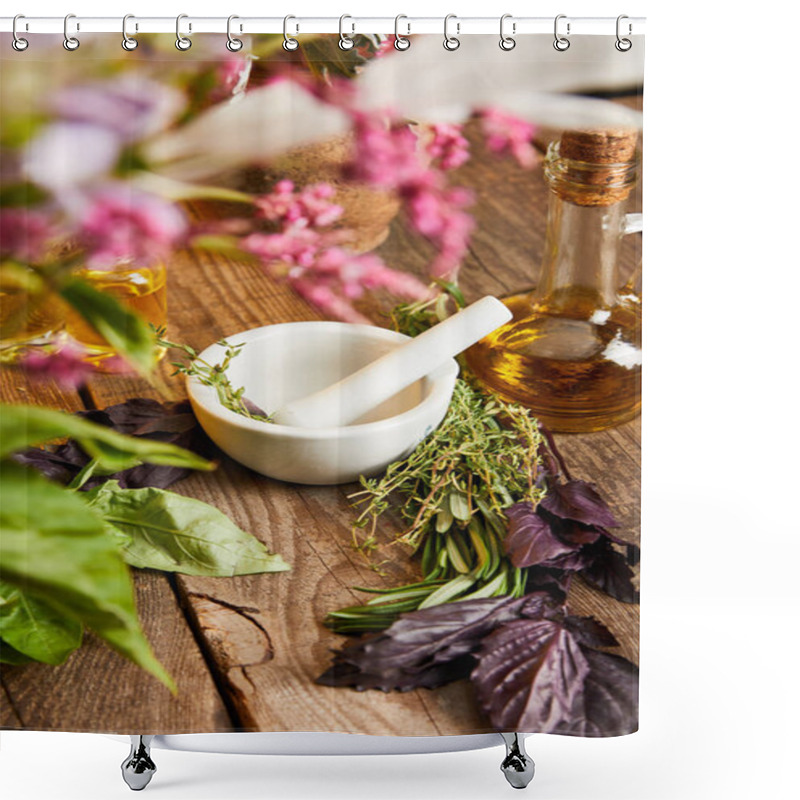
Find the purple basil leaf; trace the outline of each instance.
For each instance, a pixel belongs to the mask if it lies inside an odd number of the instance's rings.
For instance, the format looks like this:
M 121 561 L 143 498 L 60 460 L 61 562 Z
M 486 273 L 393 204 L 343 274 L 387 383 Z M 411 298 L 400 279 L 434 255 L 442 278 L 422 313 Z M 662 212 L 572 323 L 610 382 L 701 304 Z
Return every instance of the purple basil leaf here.
M 626 659 L 587 648 L 582 648 L 584 656 L 589 665 L 589 673 L 584 682 L 583 713 L 552 732 L 593 737 L 616 736 L 635 732 L 638 728 L 638 668 Z
M 591 668 L 575 636 L 563 625 L 553 620 L 516 620 L 501 626 L 485 639 L 477 656 L 478 663 L 471 676 L 480 706 L 496 729 L 502 731 L 551 732 L 570 724 L 576 718 L 583 717 L 583 684 Z
M 526 568 L 526 592 L 546 591 L 550 593 L 554 599 L 564 603 L 571 581 L 571 573 L 563 570 L 550 567 L 537 567 Z
M 572 480 L 565 483 L 552 483 L 548 486 L 548 490 L 540 505 L 549 512 L 559 518 L 572 520 L 591 526 L 606 527 L 618 527 L 618 523 L 605 502 L 595 489 L 593 485 L 581 480 Z
M 639 593 L 633 583 L 633 572 L 626 556 L 616 550 L 607 539 L 603 538 L 595 543 L 584 547 L 582 551 L 588 560 L 587 566 L 581 569 L 580 573 L 587 582 L 603 591 L 621 602 L 630 603 L 639 603 Z M 634 545 L 627 545 L 628 553 L 636 553 L 639 549 Z
M 209 442 L 198 425 L 187 400 L 176 404 L 164 404 L 145 398 L 134 398 L 104 409 L 78 412 L 78 415 L 93 422 L 109 427 L 120 433 L 166 442 L 206 455 L 210 449 Z M 72 439 L 52 449 L 31 448 L 14 456 L 15 461 L 34 467 L 51 480 L 69 484 L 90 459 Z M 166 488 L 189 474 L 191 470 L 170 466 L 145 463 L 114 474 L 95 477 L 86 482 L 82 489 L 89 490 L 110 479 L 117 480 L 122 488 L 143 488 L 147 487 Z
M 547 511 L 541 510 L 542 515 L 551 519 L 551 526 L 558 538 L 567 543 L 575 545 L 589 544 L 594 542 L 602 535 L 608 535 L 605 529 L 583 524 L 572 520 L 560 519 L 550 514 Z
M 245 397 L 242 397 L 242 403 L 247 410 L 251 415 L 257 416 L 268 417 L 267 412 L 260 408 L 257 404 Z
M 520 502 L 506 509 L 505 513 L 508 520 L 508 530 L 504 543 L 505 549 L 515 567 L 520 568 L 542 565 L 550 566 L 557 558 L 572 554 L 577 550 L 579 545 L 564 542 L 555 535 L 550 522 L 545 516 L 538 514 L 530 502 Z
M 570 631 L 580 644 L 593 648 L 614 647 L 620 644 L 608 628 L 593 617 L 567 616 L 564 620 L 565 627 Z
M 404 614 L 386 630 L 378 634 L 348 641 L 343 648 L 335 653 L 333 665 L 317 680 L 319 684 L 331 686 L 350 686 L 360 690 L 373 689 L 404 691 L 420 687 L 432 688 L 468 676 L 474 662 L 473 655 L 486 635 L 503 623 L 520 618 L 537 619 L 554 610 L 554 604 L 548 594 L 541 592 L 518 598 L 488 598 L 448 603 Z

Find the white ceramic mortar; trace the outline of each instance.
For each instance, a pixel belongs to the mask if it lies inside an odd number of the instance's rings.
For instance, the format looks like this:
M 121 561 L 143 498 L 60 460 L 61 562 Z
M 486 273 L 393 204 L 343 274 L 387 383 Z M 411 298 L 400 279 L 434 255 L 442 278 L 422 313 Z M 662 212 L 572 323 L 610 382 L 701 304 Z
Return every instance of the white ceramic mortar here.
M 202 385 L 195 377 L 187 380 L 189 398 L 199 422 L 212 440 L 229 456 L 260 473 L 283 481 L 307 484 L 338 484 L 381 472 L 389 464 L 409 454 L 419 442 L 441 422 L 448 408 L 458 371 L 456 360 L 450 358 L 423 378 L 392 397 L 353 424 L 341 427 L 304 428 L 253 421 L 222 406 L 213 388 Z M 245 345 L 226 371 L 233 387 L 245 386 L 244 396 L 268 412 L 328 387 L 407 341 L 409 337 L 382 328 L 338 322 L 299 322 L 265 326 L 228 337 L 228 343 Z M 213 365 L 223 360 L 224 348 L 215 344 L 203 351 L 199 357 Z

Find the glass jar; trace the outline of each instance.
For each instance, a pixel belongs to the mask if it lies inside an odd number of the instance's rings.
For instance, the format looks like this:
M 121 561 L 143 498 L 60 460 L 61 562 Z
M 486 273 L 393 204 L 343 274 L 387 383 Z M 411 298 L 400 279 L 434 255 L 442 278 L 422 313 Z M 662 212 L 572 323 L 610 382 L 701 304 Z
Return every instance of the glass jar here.
M 33 348 L 49 344 L 53 338 L 64 326 L 63 305 L 58 297 L 45 288 L 37 288 L 38 277 L 31 268 L 17 267 L 14 273 L 3 273 L 0 277 L 0 363 L 14 363 L 27 351 Z
M 123 263 L 112 268 L 96 269 L 77 269 L 74 275 L 90 284 L 97 290 L 112 296 L 130 310 L 155 327 L 160 328 L 166 326 L 167 312 L 166 267 L 159 263 L 144 267 Z M 74 310 L 68 307 L 66 311 L 66 331 L 88 350 L 86 359 L 95 365 L 99 371 L 103 371 L 104 362 L 116 355 L 102 336 Z
M 619 266 L 622 237 L 636 229 L 625 210 L 638 173 L 635 132 L 567 132 L 560 142 L 551 143 L 545 162 L 545 177 L 550 189 L 544 258 L 538 283 L 533 291 L 503 299 L 513 313 L 513 320 L 467 351 L 467 362 L 479 381 L 504 399 L 527 406 L 554 432 L 584 432 L 604 429 L 634 418 L 641 407 L 641 302 L 635 277 L 621 285 Z

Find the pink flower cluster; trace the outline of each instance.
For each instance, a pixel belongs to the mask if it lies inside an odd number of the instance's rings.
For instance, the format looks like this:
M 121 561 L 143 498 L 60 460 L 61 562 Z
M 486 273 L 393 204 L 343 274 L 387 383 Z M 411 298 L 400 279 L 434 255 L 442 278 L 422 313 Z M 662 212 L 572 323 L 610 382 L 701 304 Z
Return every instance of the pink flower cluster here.
M 352 307 L 352 301 L 362 296 L 365 290 L 384 289 L 407 299 L 421 299 L 427 295 L 427 287 L 413 276 L 391 269 L 375 254 L 355 254 L 341 246 L 347 235 L 346 231 L 331 230 L 330 226 L 341 217 L 342 208 L 331 201 L 336 191 L 328 184 L 317 184 L 297 190 L 291 181 L 283 180 L 278 183 L 270 194 L 259 198 L 256 204 L 260 216 L 278 225 L 280 229 L 277 233 L 252 233 L 242 241 L 243 248 L 261 259 L 271 275 L 285 278 L 299 294 L 326 313 L 344 321 L 370 323 Z
M 48 217 L 45 213 L 27 208 L 19 208 L 11 207 L 0 210 L 0 257 L 7 258 L 14 258 L 24 263 L 35 262 L 45 254 L 47 242 L 54 234 L 54 229 Z
M 466 163 L 470 159 L 469 143 L 462 133 L 461 125 L 443 124 L 431 125 L 433 137 L 426 149 L 431 159 L 439 165 L 444 170 L 454 169 Z
M 83 360 L 87 350 L 72 339 L 65 339 L 56 350 L 32 350 L 26 354 L 20 363 L 23 369 L 35 380 L 55 380 L 61 387 L 72 389 L 82 386 L 93 371 L 92 365 Z
M 275 184 L 272 193 L 256 199 L 256 207 L 263 218 L 287 226 L 305 228 L 328 227 L 340 218 L 343 212 L 342 207 L 333 203 L 332 199 L 335 195 L 335 189 L 329 184 L 323 183 L 311 185 L 296 192 L 293 181 L 282 180 Z
M 428 165 L 420 156 L 417 137 L 407 125 L 387 125 L 378 117 L 357 114 L 354 119 L 356 142 L 355 158 L 348 170 L 350 176 L 376 188 L 394 191 L 404 201 L 411 225 L 435 244 L 439 251 L 430 268 L 431 275 L 438 278 L 454 279 L 468 248 L 469 237 L 474 226 L 473 218 L 465 211 L 473 199 L 467 190 L 449 188 L 442 172 Z M 453 131 L 439 133 L 437 146 L 450 163 L 457 163 L 464 157 L 464 147 L 456 142 Z
M 107 184 L 91 192 L 79 220 L 79 232 L 88 249 L 87 266 L 94 269 L 110 268 L 121 263 L 129 262 L 141 265 L 147 265 L 165 258 L 182 243 L 188 227 L 184 215 L 176 205 L 155 195 L 140 191 L 124 184 Z
M 486 108 L 480 114 L 488 148 L 495 153 L 510 153 L 522 167 L 530 167 L 537 163 L 538 155 L 532 143 L 532 139 L 535 133 L 535 126 L 523 119 L 494 108 Z

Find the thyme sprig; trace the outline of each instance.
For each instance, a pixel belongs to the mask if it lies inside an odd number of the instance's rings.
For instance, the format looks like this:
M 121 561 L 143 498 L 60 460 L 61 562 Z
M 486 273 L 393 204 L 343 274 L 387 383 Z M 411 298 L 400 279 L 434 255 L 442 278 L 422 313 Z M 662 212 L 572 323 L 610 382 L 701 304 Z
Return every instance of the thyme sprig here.
M 158 345 L 162 347 L 183 352 L 188 357 L 187 361 L 170 361 L 175 370 L 172 375 L 182 374 L 196 378 L 204 385 L 214 388 L 221 405 L 236 413 L 257 421 L 268 423 L 272 421 L 270 416 L 264 413 L 244 396 L 244 387 L 234 388 L 227 375 L 227 371 L 233 359 L 239 355 L 244 344 L 234 345 L 223 339 L 216 343 L 225 349 L 222 361 L 216 364 L 211 364 L 200 358 L 196 350 L 189 345 L 173 342 L 164 338 L 165 328 L 160 328 L 155 331 Z
M 474 599 L 502 595 L 521 596 L 525 589 L 526 572 L 513 566 L 502 548 L 506 530 L 505 508 L 524 500 L 536 505 L 545 493 L 540 480 L 542 465 L 540 451 L 543 440 L 537 421 L 527 409 L 487 396 L 464 380 L 458 380 L 445 421 L 406 459 L 391 465 L 380 479 L 362 479 L 363 490 L 352 496 L 362 508 L 355 529 L 369 528 L 368 542 L 372 542 L 378 521 L 390 508 L 397 508 L 406 525 L 395 539 L 421 555 L 422 581 L 388 590 L 362 589 L 377 595 L 365 604 L 329 613 L 325 623 L 340 634 L 383 630 L 402 613 L 456 600 Z

